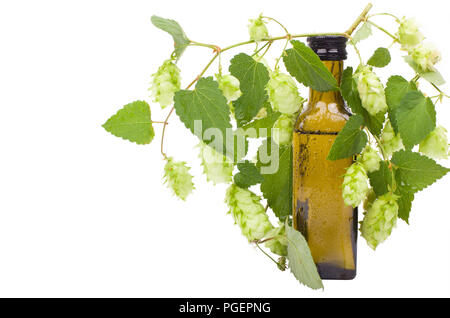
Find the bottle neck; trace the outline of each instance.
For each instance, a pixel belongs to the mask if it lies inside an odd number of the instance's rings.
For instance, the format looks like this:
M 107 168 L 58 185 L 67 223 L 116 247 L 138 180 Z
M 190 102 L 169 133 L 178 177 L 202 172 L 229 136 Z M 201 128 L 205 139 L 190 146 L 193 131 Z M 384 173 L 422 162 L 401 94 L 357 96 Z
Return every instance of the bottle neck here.
M 309 103 L 310 106 L 315 107 L 318 105 L 318 102 L 335 103 L 343 106 L 344 104 L 342 97 L 339 90 L 325 92 L 321 92 L 311 89 L 310 88 Z M 337 85 L 340 86 L 341 79 L 343 70 L 343 60 L 338 60 L 336 61 L 322 61 L 327 68 L 331 73 L 337 81 Z

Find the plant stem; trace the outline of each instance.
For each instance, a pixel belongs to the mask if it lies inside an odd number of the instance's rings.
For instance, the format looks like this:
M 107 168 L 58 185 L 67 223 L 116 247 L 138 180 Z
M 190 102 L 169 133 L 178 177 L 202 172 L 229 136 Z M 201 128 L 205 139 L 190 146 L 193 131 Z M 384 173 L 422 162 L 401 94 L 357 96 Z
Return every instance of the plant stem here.
M 393 35 L 385 29 L 371 21 L 367 20 L 366 21 L 366 22 L 377 28 L 389 36 L 395 41 L 393 42 L 398 42 L 398 38 L 397 37 Z
M 258 242 L 254 242 L 258 249 L 269 258 L 277 265 L 278 268 L 279 264 L 279 263 L 268 254 L 259 246 Z
M 368 16 L 367 15 L 367 19 L 368 19 L 375 16 L 388 16 L 392 17 L 397 21 L 395 22 L 400 22 L 400 19 L 396 16 L 390 13 L 375 13 L 377 14 L 372 14 Z
M 450 98 L 450 96 L 449 96 L 442 91 L 438 86 L 433 83 L 430 83 L 440 94 L 441 95 L 447 98 Z
M 275 19 L 270 17 L 264 16 L 261 17 L 269 20 L 271 20 L 276 23 L 282 28 L 283 28 L 286 33 L 289 34 L 289 33 L 286 27 L 281 23 Z
M 350 36 L 358 26 L 360 23 L 366 19 L 366 16 L 371 9 L 373 5 L 370 2 L 365 8 L 354 22 L 350 27 L 345 33 Z

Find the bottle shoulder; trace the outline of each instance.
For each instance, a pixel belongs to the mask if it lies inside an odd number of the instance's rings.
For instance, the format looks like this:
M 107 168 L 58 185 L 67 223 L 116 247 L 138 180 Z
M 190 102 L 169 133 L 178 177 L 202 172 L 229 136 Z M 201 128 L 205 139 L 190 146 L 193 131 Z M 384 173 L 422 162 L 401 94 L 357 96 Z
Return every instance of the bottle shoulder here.
M 332 101 L 328 102 L 322 101 L 318 101 L 313 104 L 309 103 L 302 113 L 297 118 L 295 126 L 295 130 L 313 132 L 339 132 L 345 125 L 351 115 L 344 103 L 339 103 Z

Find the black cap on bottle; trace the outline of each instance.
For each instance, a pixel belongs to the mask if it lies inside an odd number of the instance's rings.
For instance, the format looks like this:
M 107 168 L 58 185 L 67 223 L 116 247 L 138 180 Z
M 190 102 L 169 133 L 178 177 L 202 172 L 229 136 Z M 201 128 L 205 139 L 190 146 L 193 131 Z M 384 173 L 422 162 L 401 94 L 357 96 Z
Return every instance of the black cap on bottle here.
M 346 46 L 347 38 L 343 36 L 334 36 L 330 35 L 328 36 L 320 36 L 308 37 L 307 40 L 309 47 L 319 56 L 321 60 L 335 61 L 340 60 L 345 60 L 347 57 Z

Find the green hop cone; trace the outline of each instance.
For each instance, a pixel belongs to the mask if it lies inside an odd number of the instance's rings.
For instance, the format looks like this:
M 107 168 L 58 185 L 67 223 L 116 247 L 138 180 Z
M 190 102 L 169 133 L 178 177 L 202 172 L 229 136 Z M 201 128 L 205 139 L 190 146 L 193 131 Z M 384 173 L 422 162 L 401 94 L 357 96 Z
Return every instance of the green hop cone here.
M 178 162 L 173 160 L 173 158 L 169 157 L 165 166 L 164 171 L 164 181 L 167 185 L 172 190 L 174 194 L 183 200 L 186 200 L 187 196 L 193 191 L 194 185 L 192 181 L 192 177 L 189 172 L 190 167 L 186 166 L 186 162 Z
M 403 17 L 400 22 L 398 30 L 396 34 L 401 45 L 405 49 L 417 46 L 419 44 L 423 41 L 424 37 L 419 30 L 417 22 L 413 18 L 407 19 Z
M 235 77 L 229 74 L 223 75 L 218 75 L 217 73 L 216 77 L 218 81 L 219 87 L 226 98 L 228 103 L 232 102 L 238 99 L 242 94 L 240 90 L 240 85 L 239 80 Z
M 368 184 L 368 177 L 366 172 L 363 167 L 360 163 L 356 162 L 349 167 L 344 175 L 343 190 L 342 194 L 345 204 L 355 207 L 359 205 L 366 197 L 367 193 L 369 189 Z
M 155 102 L 159 103 L 162 108 L 164 108 L 169 105 L 173 103 L 173 98 L 176 91 L 180 90 L 181 81 L 180 80 L 180 73 L 178 67 L 170 60 L 166 60 L 159 68 L 157 72 L 151 76 L 153 77 L 150 90 Z
M 447 159 L 448 157 L 449 149 L 447 135 L 446 136 L 447 130 L 441 126 L 437 126 L 434 131 L 431 132 L 419 145 L 419 151 L 425 155 L 431 158 L 436 159 Z
M 213 184 L 222 183 L 228 183 L 232 181 L 233 164 L 231 160 L 211 147 L 200 141 L 198 145 L 199 149 L 199 157 L 202 163 L 204 173 L 207 177 L 207 180 L 213 182 Z
M 264 208 L 260 202 L 260 198 L 249 190 L 241 188 L 234 184 L 233 184 L 227 189 L 225 201 L 229 208 L 234 220 L 238 224 L 241 229 L 242 233 L 250 242 L 253 241 L 262 239 L 273 228 L 269 220 Z
M 432 44 L 426 43 L 428 44 L 422 44 L 418 47 L 412 48 L 408 51 L 409 56 L 410 56 L 420 69 L 421 71 L 426 72 L 431 72 L 436 71 L 435 64 L 441 60 L 441 54 Z
M 281 221 L 279 227 L 273 229 L 267 233 L 266 237 L 269 238 L 273 238 L 265 242 L 265 247 L 269 248 L 272 252 L 281 256 L 286 256 L 287 254 L 287 238 L 285 232 L 285 226 Z
M 362 105 L 369 113 L 370 115 L 374 116 L 380 112 L 385 113 L 387 110 L 387 105 L 383 85 L 370 66 L 365 65 L 359 67 L 357 72 L 354 75 L 357 81 L 357 88 L 361 99 Z
M 294 119 L 292 115 L 288 115 L 282 114 L 275 122 L 273 126 L 273 129 L 271 135 L 273 140 L 279 145 L 284 145 L 289 144 L 292 140 L 293 131 L 294 123 Z
M 267 89 L 269 97 L 270 102 L 274 111 L 278 111 L 284 114 L 291 115 L 301 110 L 301 107 L 304 101 L 304 100 L 299 94 L 295 81 L 288 75 L 276 70 L 270 74 L 270 79 L 267 85 Z
M 358 158 L 358 162 L 360 162 L 363 166 L 365 170 L 369 173 L 379 170 L 381 158 L 376 150 L 369 146 L 366 146 L 366 147 L 362 153 Z
M 251 40 L 258 42 L 264 39 L 269 37 L 267 28 L 264 21 L 263 21 L 261 16 L 260 16 L 256 19 L 249 19 L 250 24 L 248 26 L 248 30 L 250 37 Z
M 366 212 L 360 228 L 361 233 L 371 248 L 375 250 L 377 246 L 388 238 L 397 221 L 399 207 L 397 203 L 398 196 L 391 193 L 387 193 L 375 199 L 375 200 Z
M 390 156 L 395 152 L 405 148 L 404 147 L 400 134 L 396 134 L 390 122 L 388 120 L 381 134 L 381 136 L 380 140 L 384 150 L 387 156 Z

